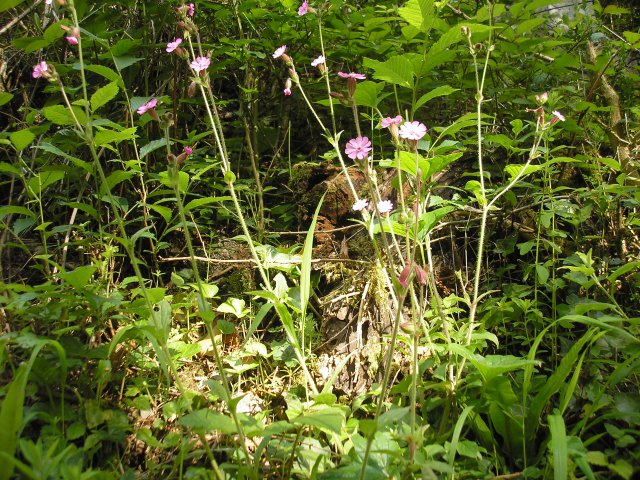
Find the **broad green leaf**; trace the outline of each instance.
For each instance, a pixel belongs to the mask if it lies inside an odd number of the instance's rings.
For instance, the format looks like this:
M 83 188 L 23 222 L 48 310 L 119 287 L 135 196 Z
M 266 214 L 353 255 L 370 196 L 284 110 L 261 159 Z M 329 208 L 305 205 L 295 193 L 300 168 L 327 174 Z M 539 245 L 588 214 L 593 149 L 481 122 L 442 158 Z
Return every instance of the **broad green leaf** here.
M 358 84 L 354 96 L 357 105 L 372 108 L 376 108 L 381 100 L 387 95 L 380 97 L 379 96 L 384 87 L 384 83 L 378 83 L 370 81 L 365 81 Z
M 159 148 L 166 147 L 167 143 L 165 139 L 161 138 L 162 139 L 153 140 L 148 143 L 140 148 L 140 159 L 143 159 L 147 155 L 152 152 Z M 169 142 L 172 144 L 174 142 Z
M 250 310 L 245 308 L 245 301 L 242 299 L 234 298 L 230 298 L 225 302 L 219 305 L 216 309 L 217 312 L 222 313 L 227 313 L 235 315 L 238 318 L 242 318 L 248 314 Z
M 547 281 L 549 277 L 549 272 L 547 268 L 543 265 L 541 264 L 536 264 L 536 274 L 540 285 L 546 285 Z
M 136 134 L 137 127 L 132 127 L 121 131 L 107 130 L 102 130 L 97 132 L 94 138 L 94 142 L 96 146 L 101 146 L 107 144 L 113 143 L 117 143 L 128 140 L 132 140 L 136 137 L 135 132 Z
M 23 130 L 12 132 L 9 137 L 15 148 L 19 152 L 23 150 L 32 143 L 35 138 L 35 134 L 28 129 L 23 129 Z
M 172 313 L 171 306 L 168 301 L 163 299 L 158 304 L 158 308 L 152 310 L 149 318 L 148 323 L 152 330 L 155 337 L 160 345 L 166 345 L 171 329 Z
M 607 5 L 604 9 L 602 13 L 604 15 L 622 15 L 631 13 L 629 9 L 615 5 Z
M 35 217 L 36 215 L 32 212 L 26 208 L 22 206 L 12 205 L 5 205 L 0 207 L 0 218 L 1 218 L 7 215 L 24 215 L 30 217 Z
M 144 59 L 144 58 L 135 57 L 129 56 L 121 56 L 119 57 L 114 57 L 113 59 L 116 66 L 118 70 L 123 70 L 128 67 Z
M 196 432 L 219 432 L 225 434 L 233 434 L 237 432 L 236 426 L 232 418 L 227 415 L 207 409 L 200 409 L 182 416 L 181 421 L 182 426 Z
M 2 4 L 0 6 L 0 12 L 3 12 L 19 5 L 25 1 L 26 0 L 3 0 Z
M 100 88 L 92 95 L 90 100 L 91 106 L 92 111 L 95 111 L 113 99 L 119 92 L 119 88 L 116 82 L 111 82 L 105 86 Z
M 88 285 L 95 272 L 97 271 L 97 267 L 92 265 L 78 267 L 71 271 L 59 273 L 59 277 L 74 288 L 78 290 L 81 290 Z
M 13 99 L 14 95 L 10 93 L 6 92 L 2 92 L 1 94 L 0 92 L 0 106 L 2 106 L 4 105 Z
M 0 162 L 0 173 L 8 173 L 16 175 L 22 175 L 22 173 L 20 169 L 6 162 Z
M 88 173 L 93 173 L 93 165 L 90 163 L 70 155 L 57 147 L 45 142 L 34 146 L 33 148 L 40 149 L 69 160 L 76 166 L 82 169 Z
M 106 78 L 112 82 L 119 82 L 121 81 L 118 73 L 113 70 L 112 69 L 102 65 L 85 65 L 85 70 L 95 73 L 102 76 Z M 81 64 L 77 63 L 73 65 L 73 69 L 79 70 Z
M 504 169 L 508 176 L 510 181 L 514 179 L 519 176 L 522 178 L 526 176 L 536 172 L 542 169 L 543 167 L 539 165 L 527 165 L 525 169 L 525 165 L 511 164 L 504 167 Z
M 178 186 L 180 193 L 185 194 L 188 189 L 190 178 L 188 173 L 183 171 L 178 171 Z M 163 171 L 165 172 L 160 172 L 158 176 L 161 183 L 166 186 L 173 189 L 173 183 L 167 171 Z
M 405 5 L 397 10 L 400 16 L 411 25 L 423 32 L 428 34 L 432 26 L 435 19 L 435 11 L 433 3 L 433 0 L 409 0 Z
M 430 92 L 425 94 L 419 98 L 416 104 L 416 110 L 422 106 L 430 100 L 437 97 L 446 96 L 451 94 L 459 90 L 455 88 L 445 85 L 436 88 Z
M 65 175 L 65 171 L 59 170 L 54 170 L 50 171 L 45 171 L 35 175 L 29 179 L 28 183 L 27 183 L 29 190 L 38 196 L 50 185 L 59 181 L 63 179 Z
M 172 209 L 161 205 L 155 204 L 146 204 L 146 205 L 149 209 L 154 211 L 161 215 L 165 222 L 169 223 L 171 218 L 173 214 Z
M 63 105 L 56 105 L 43 108 L 42 112 L 45 117 L 48 120 L 57 125 L 75 125 L 75 121 L 73 116 L 69 110 Z M 83 110 L 77 106 L 73 106 L 72 110 L 81 126 L 86 124 L 86 116 Z
M 374 70 L 373 78 L 406 87 L 412 87 L 414 79 L 413 65 L 410 60 L 402 56 L 398 55 L 389 59 L 384 62 L 380 62 L 369 58 L 365 58 L 363 63 L 365 67 Z
M 329 406 L 319 405 L 314 407 L 309 411 L 293 419 L 290 423 L 301 425 L 305 425 L 319 428 L 322 432 L 340 434 L 345 422 L 345 413 L 341 408 Z
M 136 175 L 136 173 L 132 171 L 117 170 L 113 172 L 106 178 L 107 182 L 107 187 L 110 191 L 115 186 L 126 180 L 128 180 Z

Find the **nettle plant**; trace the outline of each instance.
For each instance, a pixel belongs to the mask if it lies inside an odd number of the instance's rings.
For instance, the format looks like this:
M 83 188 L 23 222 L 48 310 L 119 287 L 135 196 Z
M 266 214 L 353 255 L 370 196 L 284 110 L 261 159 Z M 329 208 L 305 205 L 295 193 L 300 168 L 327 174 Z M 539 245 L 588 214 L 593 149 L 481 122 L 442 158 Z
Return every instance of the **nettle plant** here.
M 371 242 L 385 298 L 379 305 L 393 321 L 384 344 L 380 381 L 356 399 L 338 399 L 332 388 L 338 370 L 322 385 L 314 371 L 314 354 L 307 328 L 312 309 L 312 260 L 318 205 L 300 255 L 289 255 L 286 268 L 267 259 L 267 223 L 259 164 L 252 153 L 250 167 L 255 180 L 257 215 L 249 219 L 233 164 L 236 155 L 210 73 L 215 64 L 209 45 L 202 39 L 196 4 L 182 4 L 171 10 L 178 32 L 159 48 L 187 74 L 184 103 L 173 104 L 170 95 L 130 96 L 122 71 L 137 61 L 127 54 L 133 42 L 110 43 L 82 29 L 74 0 L 47 1 L 62 18 L 44 32 L 43 42 L 62 38 L 73 51 L 73 64 L 45 59 L 34 64 L 31 78 L 46 80 L 52 101 L 37 112 L 59 129 L 37 145 L 51 165 L 30 164 L 22 152 L 37 138 L 30 128 L 10 134 L 18 166 L 2 168 L 23 184 L 28 206 L 2 212 L 24 216 L 11 233 L 33 229 L 39 233 L 43 250 L 35 256 L 45 285 L 31 289 L 14 285 L 5 306 L 17 316 L 37 298 L 28 317 L 56 341 L 34 335 L 29 329 L 1 337 L 0 345 L 30 359 L 14 370 L 0 409 L 0 458 L 11 466 L 0 477 L 9 479 L 14 469 L 31 478 L 80 478 L 100 461 L 100 452 L 120 463 L 119 447 L 131 430 L 124 408 L 156 414 L 153 424 L 136 427 L 136 440 L 163 453 L 142 463 L 152 474 L 194 478 L 404 478 L 475 477 L 519 471 L 532 478 L 565 478 L 578 467 L 587 478 L 595 478 L 590 465 L 608 466 L 607 460 L 586 449 L 596 439 L 582 440 L 591 415 L 605 407 L 607 391 L 618 387 L 637 362 L 637 352 L 615 367 L 604 388 L 583 394 L 591 399 L 583 419 L 566 425 L 590 349 L 613 350 L 606 342 L 637 348 L 638 340 L 623 328 L 630 320 L 609 287 L 634 266 L 600 276 L 590 252 L 567 255 L 562 266 L 554 242 L 541 238 L 545 224 L 557 235 L 555 212 L 561 212 L 553 186 L 556 165 L 572 161 L 555 155 L 554 142 L 564 124 L 576 126 L 557 109 L 559 94 L 508 92 L 522 108 L 501 128 L 487 93 L 497 54 L 509 51 L 511 30 L 491 23 L 507 11 L 505 5 L 487 6 L 447 24 L 443 2 L 412 0 L 400 7 L 381 5 L 382 19 L 361 19 L 365 34 L 377 35 L 376 26 L 401 22 L 402 42 L 385 42 L 385 48 L 406 47 L 407 52 L 384 60 L 362 59 L 371 76 L 342 67 L 325 46 L 326 24 L 339 25 L 349 9 L 340 2 L 296 5 L 298 19 L 318 26 L 311 34 L 317 51 L 296 50 L 312 60 L 304 71 L 285 44 L 261 60 L 284 66 L 284 101 L 301 98 L 330 149 L 323 158 L 337 161 L 350 190 L 350 209 Z M 217 305 L 219 288 L 203 275 L 197 248 L 207 251 L 195 211 L 225 201 L 257 273 L 256 290 L 244 292 L 252 305 L 233 297 Z M 501 292 L 492 275 L 489 254 L 491 222 L 526 189 L 537 191 L 541 207 L 537 237 L 519 247 L 523 255 L 534 250 L 534 286 Z M 276 346 L 270 350 L 254 336 L 268 315 L 275 316 L 293 354 L 289 360 L 294 386 L 277 406 L 250 414 L 246 407 L 253 369 L 273 368 Z M 464 231 L 469 251 L 466 271 L 456 271 L 456 292 L 444 294 L 436 277 L 435 235 L 458 213 L 473 214 L 477 226 Z M 64 179 L 96 186 L 90 194 L 72 188 L 76 201 L 60 200 L 74 212 L 69 223 L 57 226 L 45 208 L 47 191 Z M 90 264 L 77 266 L 67 260 L 72 226 L 79 211 L 89 216 L 83 232 L 96 238 Z M 191 269 L 171 274 L 172 289 L 164 285 L 157 257 L 177 235 L 186 247 Z M 526 339 L 509 354 L 497 354 L 502 339 L 489 326 L 522 312 Z M 190 344 L 193 332 L 202 332 L 216 372 L 194 387 L 187 361 L 202 351 Z M 440 195 L 440 178 L 456 161 L 469 160 L 476 168 L 450 199 Z M 425 108 L 454 95 L 471 111 L 455 119 L 426 120 Z M 196 98 L 201 102 L 203 126 L 180 137 L 174 135 L 184 106 Z M 30 375 L 34 370 L 52 400 L 24 415 Z M 536 24 L 535 9 L 550 1 L 514 4 L 509 14 L 523 20 L 514 28 L 521 33 Z M 594 294 L 594 300 L 558 306 L 567 282 Z M 432 82 L 456 58 L 463 67 L 456 87 Z M 78 415 L 66 394 L 68 369 L 88 385 L 72 390 L 83 407 Z M 237 356 L 225 351 L 224 335 L 234 336 L 239 321 L 248 320 Z M 224 197 L 194 195 L 194 183 L 216 171 L 213 187 Z M 504 146 L 512 156 L 507 166 L 487 161 L 487 147 Z M 132 399 L 121 409 L 102 398 L 112 383 L 120 398 Z M 539 352 L 551 349 L 552 368 L 540 372 Z M 48 247 L 59 233 L 65 236 L 60 260 Z M 156 379 L 143 374 L 131 379 L 126 367 L 159 371 Z M 19 437 L 36 417 L 48 427 L 33 426 L 33 441 Z M 353 166 L 364 176 L 366 188 L 360 191 L 351 177 Z M 130 270 L 118 286 L 115 258 Z M 164 149 L 161 165 L 151 168 L 147 160 Z M 123 118 L 111 119 L 106 107 L 117 104 Z M 627 443 L 623 429 L 609 429 L 612 437 Z M 102 53 L 87 58 L 85 47 L 90 42 Z M 108 342 L 93 351 L 92 346 L 110 329 Z M 102 86 L 91 89 L 88 74 L 97 74 Z M 559 341 L 558 330 L 575 327 L 575 332 Z M 243 30 L 237 1 L 229 7 Z M 550 296 L 549 308 L 543 312 L 541 296 Z M 94 62 L 93 57 L 112 62 L 111 68 Z M 394 194 L 381 185 L 390 178 Z M 545 260 L 545 247 L 556 253 Z M 60 375 L 47 375 L 54 364 Z M 566 271 L 563 285 L 555 275 Z M 609 467 L 623 473 L 625 464 Z M 493 98 L 500 88 L 491 82 Z M 83 370 L 85 361 L 96 371 Z

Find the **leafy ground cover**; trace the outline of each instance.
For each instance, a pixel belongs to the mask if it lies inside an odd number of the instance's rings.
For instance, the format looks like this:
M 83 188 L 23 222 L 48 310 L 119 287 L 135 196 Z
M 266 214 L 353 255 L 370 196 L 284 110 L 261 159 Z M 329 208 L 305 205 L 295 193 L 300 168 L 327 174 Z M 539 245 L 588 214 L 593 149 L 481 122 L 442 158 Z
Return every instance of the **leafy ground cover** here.
M 359 479 L 416 478 L 635 478 L 640 468 L 639 217 L 639 25 L 631 6 L 582 1 L 560 9 L 549 0 L 484 3 L 423 0 L 364 2 L 275 0 L 175 2 L 57 0 L 2 3 L 0 183 L 0 479 L 259 478 Z

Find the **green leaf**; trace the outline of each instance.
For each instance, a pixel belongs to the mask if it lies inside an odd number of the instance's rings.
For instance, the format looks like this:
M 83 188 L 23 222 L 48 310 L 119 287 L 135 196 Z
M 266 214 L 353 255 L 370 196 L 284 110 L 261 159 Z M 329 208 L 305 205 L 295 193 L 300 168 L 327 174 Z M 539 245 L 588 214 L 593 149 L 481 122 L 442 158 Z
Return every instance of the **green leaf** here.
M 70 111 L 64 105 L 56 105 L 43 108 L 42 112 L 46 119 L 57 125 L 75 125 L 75 121 Z M 72 107 L 73 112 L 81 125 L 86 125 L 86 116 L 83 110 L 76 106 Z
M 237 432 L 235 423 L 231 417 L 208 409 L 200 409 L 182 416 L 181 423 L 183 426 L 196 432 L 219 432 L 225 434 L 233 434 Z
M 17 214 L 18 215 L 23 215 L 34 218 L 37 216 L 25 207 L 14 205 L 5 205 L 0 207 L 0 218 L 4 217 L 4 216 Z
M 2 92 L 1 94 L 0 92 L 0 106 L 2 106 L 4 105 L 13 99 L 14 95 L 10 93 L 6 92 Z
M 216 308 L 216 311 L 222 313 L 227 313 L 235 315 L 238 318 L 242 318 L 249 313 L 249 309 L 245 309 L 245 301 L 242 299 L 234 298 L 230 298 L 225 302 L 220 305 Z
M 548 420 L 551 437 L 551 442 L 550 447 L 553 457 L 554 480 L 568 480 L 568 453 L 566 431 L 563 417 L 559 414 L 548 415 Z
M 549 272 L 545 266 L 541 264 L 536 264 L 536 274 L 540 285 L 546 285 L 547 281 L 549 277 Z
M 46 188 L 52 184 L 57 182 L 63 179 L 65 175 L 65 171 L 59 170 L 52 170 L 50 171 L 45 171 L 35 175 L 29 179 L 27 184 L 29 189 L 34 195 L 39 196 Z
M 430 92 L 425 94 L 420 97 L 416 103 L 416 110 L 432 99 L 443 96 L 447 96 L 459 90 L 455 88 L 445 85 L 436 88 Z
M 408 23 L 423 32 L 428 34 L 436 17 L 433 3 L 433 0 L 409 0 L 405 5 L 398 10 L 399 15 Z
M 105 66 L 101 65 L 85 65 L 85 70 L 95 73 L 104 77 L 112 82 L 120 82 L 121 80 L 117 72 Z M 81 64 L 77 63 L 73 65 L 73 69 L 79 70 Z
M 124 181 L 129 179 L 136 175 L 136 173 L 132 171 L 115 170 L 106 178 L 107 182 L 106 188 L 107 187 L 109 191 L 113 189 L 113 187 L 119 184 Z
M 604 9 L 602 13 L 604 15 L 620 15 L 627 14 L 631 13 L 629 9 L 615 5 L 609 5 L 604 8 Z
M 110 101 L 119 93 L 119 88 L 116 81 L 110 83 L 105 86 L 100 88 L 92 95 L 90 100 L 91 106 L 92 111 L 95 111 Z
M 384 83 L 378 83 L 370 81 L 365 81 L 358 84 L 354 96 L 357 105 L 372 108 L 376 108 L 381 100 L 387 95 L 380 97 L 378 96 L 384 87 Z
M 145 145 L 140 148 L 140 159 L 143 159 L 147 155 L 153 151 L 160 148 L 165 147 L 167 144 L 166 140 L 163 138 L 151 141 Z M 170 143 L 173 144 L 173 142 Z
M 23 129 L 23 130 L 12 132 L 9 137 L 15 148 L 19 152 L 23 150 L 32 143 L 35 138 L 35 134 L 34 134 L 28 129 Z
M 122 56 L 118 57 L 114 57 L 113 60 L 118 70 L 123 70 L 128 67 L 144 59 L 144 58 L 135 57 L 129 56 Z
M 301 317 L 303 320 L 303 325 L 306 317 L 306 312 L 311 292 L 311 273 L 312 267 L 311 263 L 313 251 L 313 243 L 315 235 L 315 230 L 318 216 L 326 194 L 326 192 L 320 199 L 317 206 L 310 226 L 305 239 L 303 251 L 300 279 L 300 291 L 301 313 Z
M 310 411 L 299 416 L 293 419 L 290 423 L 315 427 L 327 433 L 331 433 L 340 434 L 345 421 L 345 413 L 341 408 L 330 406 L 318 405 L 313 407 L 312 407 Z
M 78 290 L 83 290 L 89 283 L 94 274 L 97 270 L 97 267 L 92 265 L 78 267 L 71 271 L 59 273 L 59 277 L 74 288 Z
M 2 4 L 0 6 L 0 12 L 3 12 L 19 5 L 25 1 L 23 0 L 3 0 Z
M 93 165 L 70 155 L 57 147 L 45 142 L 40 144 L 33 147 L 39 149 L 46 151 L 52 154 L 69 160 L 76 166 L 84 170 L 89 173 L 93 173 Z
M 183 171 L 178 171 L 178 185 L 179 191 L 183 194 L 187 192 L 189 184 L 190 178 L 188 173 Z M 159 172 L 159 181 L 164 185 L 168 187 L 173 189 L 173 183 L 167 171 Z
M 413 66 L 410 60 L 402 56 L 394 56 L 384 62 L 380 62 L 369 58 L 365 58 L 363 63 L 365 67 L 374 70 L 373 77 L 379 80 L 398 85 L 411 88 L 413 85 L 414 75 Z
M 233 199 L 229 196 L 222 196 L 220 197 L 207 197 L 203 198 L 195 199 L 189 202 L 185 206 L 185 212 L 188 212 L 199 207 L 213 203 L 228 201 Z
M 107 130 L 102 130 L 97 132 L 94 138 L 94 142 L 96 146 L 100 146 L 112 143 L 118 143 L 122 141 L 128 140 L 132 140 L 136 137 L 135 132 L 136 134 L 137 127 L 132 127 L 121 131 Z

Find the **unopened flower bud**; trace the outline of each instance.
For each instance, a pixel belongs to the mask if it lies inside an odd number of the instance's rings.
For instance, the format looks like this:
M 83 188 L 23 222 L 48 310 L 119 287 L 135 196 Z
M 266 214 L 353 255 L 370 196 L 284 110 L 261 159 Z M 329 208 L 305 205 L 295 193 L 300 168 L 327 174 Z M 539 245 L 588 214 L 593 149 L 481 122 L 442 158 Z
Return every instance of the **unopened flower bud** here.
M 189 85 L 188 90 L 188 95 L 190 98 L 194 97 L 196 88 L 196 84 L 193 80 Z
M 535 95 L 535 100 L 538 105 L 542 105 L 546 103 L 548 99 L 548 93 L 546 92 L 543 93 L 538 95 Z
M 470 31 L 469 27 L 465 26 L 461 26 L 461 31 L 462 35 L 467 36 L 467 37 L 470 36 Z

